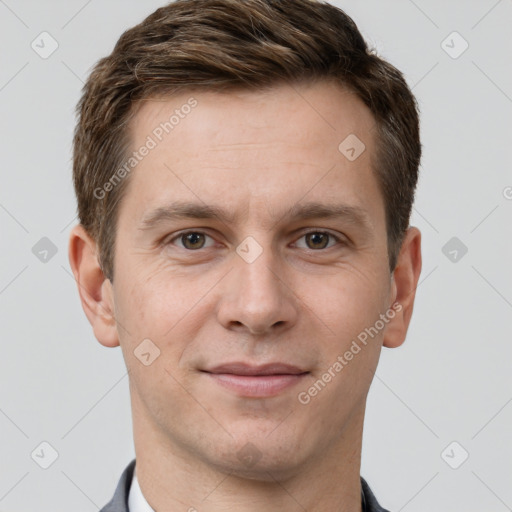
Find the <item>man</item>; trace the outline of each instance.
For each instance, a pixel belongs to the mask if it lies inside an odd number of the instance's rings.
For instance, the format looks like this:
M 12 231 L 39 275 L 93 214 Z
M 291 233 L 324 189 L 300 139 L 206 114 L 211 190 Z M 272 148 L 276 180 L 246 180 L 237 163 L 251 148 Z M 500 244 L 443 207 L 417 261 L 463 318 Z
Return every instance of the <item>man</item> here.
M 384 511 L 359 473 L 365 403 L 382 347 L 395 348 L 405 341 L 421 267 L 420 232 L 409 224 L 421 153 L 417 105 L 400 72 L 368 50 L 352 19 L 331 4 L 306 0 L 180 0 L 160 9 L 122 35 L 111 55 L 98 62 L 84 88 L 74 142 L 74 178 L 80 222 L 71 232 L 69 255 L 83 307 L 98 341 L 106 347 L 121 347 L 129 374 L 136 457 L 124 471 L 113 499 L 102 511 L 337 511 L 341 512 Z

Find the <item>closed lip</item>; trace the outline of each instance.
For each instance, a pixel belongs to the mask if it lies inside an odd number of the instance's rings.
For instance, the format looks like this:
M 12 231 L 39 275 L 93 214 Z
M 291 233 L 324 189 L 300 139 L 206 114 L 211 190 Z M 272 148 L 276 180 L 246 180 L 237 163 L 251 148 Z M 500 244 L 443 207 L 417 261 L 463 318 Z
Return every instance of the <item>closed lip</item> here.
M 219 365 L 202 371 L 214 374 L 227 374 L 251 376 L 287 375 L 297 375 L 304 374 L 309 372 L 296 366 L 279 362 L 270 363 L 262 365 L 252 365 L 241 362 L 233 362 Z

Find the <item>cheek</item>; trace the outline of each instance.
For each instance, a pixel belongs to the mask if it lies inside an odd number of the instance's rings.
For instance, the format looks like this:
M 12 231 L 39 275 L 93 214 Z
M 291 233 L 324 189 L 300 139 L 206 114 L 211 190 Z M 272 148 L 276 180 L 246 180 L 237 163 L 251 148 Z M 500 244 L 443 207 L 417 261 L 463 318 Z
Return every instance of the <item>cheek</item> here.
M 169 312 L 175 311 L 179 315 L 178 307 L 184 294 L 180 280 L 162 265 L 156 264 L 142 257 L 138 262 L 134 261 L 131 265 L 126 265 L 122 278 L 122 283 L 118 293 L 122 310 L 128 317 L 128 321 L 138 326 L 144 326 L 150 328 L 156 327 L 155 320 L 171 322 L 173 320 L 169 316 Z
M 322 335 L 318 332 L 314 340 L 315 350 L 320 351 L 321 357 L 311 379 L 301 391 L 302 395 L 297 397 L 300 404 L 307 404 L 310 418 L 323 418 L 330 415 L 334 426 L 344 422 L 353 405 L 363 401 L 367 393 L 379 359 L 383 329 L 372 330 L 382 313 L 386 311 L 386 293 L 388 288 L 382 274 L 373 274 L 347 270 L 331 277 L 321 292 L 318 287 L 314 296 L 310 297 L 308 304 L 312 312 L 310 318 L 321 328 Z
M 194 340 L 205 320 L 209 306 L 207 293 L 219 280 L 217 276 L 206 273 L 194 276 L 186 275 L 178 269 L 162 264 L 153 266 L 146 264 L 133 269 L 129 274 L 130 278 L 123 281 L 127 286 L 119 288 L 117 300 L 119 304 L 118 319 L 126 329 L 118 331 L 125 345 L 135 348 L 143 339 L 149 338 L 162 350 L 161 359 L 167 361 L 165 365 L 176 365 L 186 346 Z
M 302 289 L 299 295 L 304 298 L 304 302 L 313 313 L 312 318 L 317 320 L 318 325 L 327 335 L 326 339 L 335 340 L 335 345 L 338 349 L 350 342 L 364 329 L 374 324 L 387 307 L 386 301 L 389 293 L 389 285 L 384 282 L 383 273 L 371 272 L 362 272 L 352 267 L 346 267 L 335 275 L 328 276 L 324 282 L 316 283 L 314 287 L 306 287 Z
M 181 357 L 188 343 L 195 338 L 200 321 L 195 321 L 195 316 L 201 312 L 201 304 L 196 305 L 198 298 L 205 294 L 199 280 L 182 279 L 169 269 L 159 268 L 152 270 L 147 265 L 143 270 L 142 265 L 136 270 L 132 270 L 123 281 L 126 285 L 118 288 L 117 302 L 119 306 L 118 317 L 119 331 L 125 362 L 131 373 L 134 389 L 143 402 L 164 422 L 169 406 L 168 401 L 172 399 L 173 409 L 192 405 L 183 386 L 188 387 L 187 377 L 179 368 Z M 143 360 L 141 347 L 150 354 L 151 363 L 146 366 Z

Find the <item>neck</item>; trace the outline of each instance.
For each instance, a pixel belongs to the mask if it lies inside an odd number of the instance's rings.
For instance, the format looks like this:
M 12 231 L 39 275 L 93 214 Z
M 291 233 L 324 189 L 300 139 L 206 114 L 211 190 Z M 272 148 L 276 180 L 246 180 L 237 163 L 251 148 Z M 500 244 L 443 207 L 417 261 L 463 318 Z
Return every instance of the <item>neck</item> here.
M 278 472 L 262 469 L 260 474 L 243 475 L 235 468 L 216 467 L 173 440 L 150 421 L 144 407 L 132 392 L 132 406 L 137 479 L 145 499 L 156 512 L 186 511 L 191 512 L 221 512 L 235 510 L 239 512 L 291 512 L 299 511 L 318 512 L 326 510 L 340 512 L 361 512 L 360 462 L 364 406 L 349 421 L 337 440 L 317 454 L 315 458 L 296 465 L 287 472 Z

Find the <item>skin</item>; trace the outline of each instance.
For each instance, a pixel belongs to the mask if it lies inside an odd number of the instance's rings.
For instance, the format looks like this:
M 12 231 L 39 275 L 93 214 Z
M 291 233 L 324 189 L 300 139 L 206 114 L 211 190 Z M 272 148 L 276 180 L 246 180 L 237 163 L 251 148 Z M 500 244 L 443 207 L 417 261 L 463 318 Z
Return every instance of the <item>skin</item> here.
M 361 511 L 360 469 L 362 433 L 366 399 L 383 345 L 392 349 L 405 341 L 421 267 L 420 232 L 413 226 L 407 231 L 394 273 L 389 272 L 384 203 L 369 159 L 375 150 L 374 118 L 368 108 L 351 93 L 324 81 L 306 85 L 279 85 L 265 92 L 190 93 L 146 101 L 139 106 L 131 125 L 133 148 L 139 148 L 155 128 L 193 95 L 199 104 L 135 167 L 120 207 L 112 283 L 104 277 L 98 264 L 96 244 L 79 224 L 71 233 L 69 254 L 84 310 L 100 343 L 109 347 L 121 346 L 129 374 L 138 480 L 145 498 L 154 510 L 241 511 Z M 266 398 L 245 398 L 216 384 L 201 369 L 236 360 L 256 365 L 280 360 L 311 372 L 298 385 Z M 306 406 L 296 396 L 316 382 L 363 331 L 373 325 L 396 301 L 402 308 Z M 231 219 L 172 218 L 142 230 L 142 220 L 156 209 L 177 200 L 225 208 Z M 364 218 L 361 224 L 348 217 L 295 219 L 289 216 L 290 209 L 310 202 L 356 206 Z M 337 148 L 352 132 L 365 144 L 366 150 L 352 163 Z M 143 339 L 151 339 L 161 354 L 147 367 L 133 354 Z M 248 235 L 255 239 L 263 251 L 249 264 L 235 250 Z M 178 236 L 184 229 L 202 232 L 192 245 Z M 258 462 L 250 464 L 240 456 L 248 449 Z M 305 234 L 325 230 L 336 238 Z

